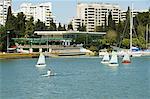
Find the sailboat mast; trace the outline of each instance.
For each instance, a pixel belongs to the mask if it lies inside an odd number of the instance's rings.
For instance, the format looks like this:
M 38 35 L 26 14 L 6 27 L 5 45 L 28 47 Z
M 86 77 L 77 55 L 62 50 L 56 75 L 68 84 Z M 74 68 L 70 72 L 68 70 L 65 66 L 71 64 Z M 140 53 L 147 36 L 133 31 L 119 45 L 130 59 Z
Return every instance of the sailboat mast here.
M 133 8 L 133 4 L 131 5 L 130 16 L 130 49 L 132 52 L 132 34 L 133 22 L 133 10 L 132 12 Z
M 148 48 L 148 23 L 146 26 L 146 48 Z

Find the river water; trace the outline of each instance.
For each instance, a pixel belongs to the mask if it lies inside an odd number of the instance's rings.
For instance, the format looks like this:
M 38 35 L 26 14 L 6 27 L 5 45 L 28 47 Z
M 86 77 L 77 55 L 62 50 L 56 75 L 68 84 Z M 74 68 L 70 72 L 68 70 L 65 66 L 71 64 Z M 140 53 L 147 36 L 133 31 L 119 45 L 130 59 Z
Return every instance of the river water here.
M 101 59 L 98 57 L 76 57 L 72 58 L 62 57 L 60 58 L 46 58 L 46 62 L 47 66 L 44 68 L 40 68 L 34 67 L 38 59 L 35 58 L 31 59 L 14 59 L 0 60 L 0 99 L 150 99 L 150 57 L 146 57 L 132 58 L 132 63 L 128 65 L 123 65 L 121 62 L 121 57 L 119 60 L 119 67 L 111 67 L 104 65 L 100 63 Z M 55 76 L 47 77 L 43 77 L 42 74 L 45 74 L 50 67 L 56 74 Z

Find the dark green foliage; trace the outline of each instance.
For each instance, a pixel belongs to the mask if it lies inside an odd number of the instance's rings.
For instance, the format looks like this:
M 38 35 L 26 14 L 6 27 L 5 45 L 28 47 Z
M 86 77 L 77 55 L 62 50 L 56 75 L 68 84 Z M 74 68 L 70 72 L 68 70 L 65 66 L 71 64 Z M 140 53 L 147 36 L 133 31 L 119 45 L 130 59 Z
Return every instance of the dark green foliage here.
M 50 24 L 49 29 L 51 31 L 56 31 L 57 30 L 56 23 L 53 22 L 53 19 Z
M 13 16 L 11 11 L 11 7 L 9 5 L 8 10 L 7 17 L 6 21 L 5 26 L 7 30 L 14 30 L 17 22 L 16 21 L 16 17 Z
M 26 18 L 24 14 L 22 13 L 24 12 L 19 12 L 21 13 L 18 13 L 16 20 L 17 23 L 16 26 L 15 30 L 19 32 L 19 34 L 17 34 L 22 36 L 20 37 L 24 37 L 25 35 L 25 23 L 26 19 L 25 21 Z
M 63 29 L 63 31 L 66 31 L 66 26 L 64 24 Z
M 150 24 L 150 12 L 142 12 L 144 13 L 140 13 L 137 15 L 136 16 L 134 19 L 134 21 L 137 23 L 133 25 L 140 25 L 147 26 L 145 25 Z
M 85 44 L 86 42 L 86 35 L 79 35 L 75 38 L 75 42 L 78 44 L 82 44 L 80 43 Z
M 115 30 L 116 29 L 115 26 L 115 22 L 112 18 L 112 15 L 110 10 L 108 17 L 108 29 L 111 29 Z
M 86 26 L 82 24 L 82 26 L 80 26 L 76 29 L 79 31 L 86 31 Z
M 2 51 L 6 51 L 6 36 L 5 31 L 6 33 L 6 28 L 4 26 L 0 26 L 0 53 Z
M 117 44 L 119 45 L 121 40 L 122 40 L 123 33 L 124 27 L 123 21 L 122 23 L 119 19 L 119 22 L 116 29 L 117 33 Z
M 46 28 L 45 23 L 41 22 L 38 18 L 38 20 L 35 24 L 35 31 L 42 31 L 47 30 L 47 26 Z
M 60 22 L 57 30 L 59 31 L 63 31 L 64 29 L 65 28 L 61 26 L 61 24 Z
M 33 35 L 34 29 L 34 20 L 32 16 L 28 21 L 27 19 L 25 32 L 25 37 L 29 37 L 29 36 Z
M 73 30 L 73 27 L 71 22 L 69 25 L 68 23 L 68 29 L 66 30 Z

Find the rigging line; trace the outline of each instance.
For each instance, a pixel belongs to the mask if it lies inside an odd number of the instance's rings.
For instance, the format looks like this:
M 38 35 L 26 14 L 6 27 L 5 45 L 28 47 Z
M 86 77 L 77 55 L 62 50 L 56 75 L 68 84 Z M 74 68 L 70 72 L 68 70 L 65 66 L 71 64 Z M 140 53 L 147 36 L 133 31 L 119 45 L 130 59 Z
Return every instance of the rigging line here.
M 137 42 L 141 42 L 139 40 L 139 38 L 135 30 L 135 27 L 133 25 L 133 33 L 135 33 L 135 35 L 137 39 L 136 38 Z
M 125 25 L 122 36 L 121 36 L 119 44 L 119 49 L 121 45 L 121 43 L 125 34 L 125 30 L 126 30 L 128 24 L 129 18 L 128 18 L 125 23 Z

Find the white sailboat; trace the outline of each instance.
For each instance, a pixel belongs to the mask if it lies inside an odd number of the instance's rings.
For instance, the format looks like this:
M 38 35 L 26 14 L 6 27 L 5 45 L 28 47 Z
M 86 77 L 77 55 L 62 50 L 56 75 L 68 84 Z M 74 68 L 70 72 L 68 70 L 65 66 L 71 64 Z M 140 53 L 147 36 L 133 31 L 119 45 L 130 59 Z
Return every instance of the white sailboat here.
M 122 63 L 126 64 L 131 63 L 130 57 L 128 53 L 126 53 L 123 58 L 122 61 Z
M 105 64 L 109 63 L 110 58 L 109 57 L 109 53 L 107 52 L 106 51 L 105 55 L 104 55 L 102 60 L 101 63 Z
M 133 48 L 132 43 L 132 36 L 133 22 L 133 7 L 131 7 L 130 16 L 130 47 L 129 54 L 134 57 L 138 57 L 142 56 L 142 53 L 139 51 L 133 51 L 132 48 Z M 132 6 L 133 6 L 133 5 L 132 4 Z
M 40 55 L 38 61 L 36 65 L 36 67 L 45 67 L 46 66 L 45 59 L 45 55 L 44 57 L 43 53 L 40 53 Z
M 129 55 L 134 57 L 138 57 L 142 56 L 142 55 L 141 51 L 137 50 L 139 51 L 133 51 L 135 47 L 133 47 L 132 42 L 133 44 L 132 40 L 132 36 L 133 24 L 133 10 L 132 12 L 133 8 L 131 6 L 130 17 L 130 50 L 129 48 L 128 53 Z M 118 53 L 119 56 L 124 56 L 125 54 L 123 50 L 119 52 Z
M 109 62 L 109 66 L 118 66 L 119 64 L 118 65 L 118 60 L 117 53 L 113 51 L 112 54 L 112 56 Z

